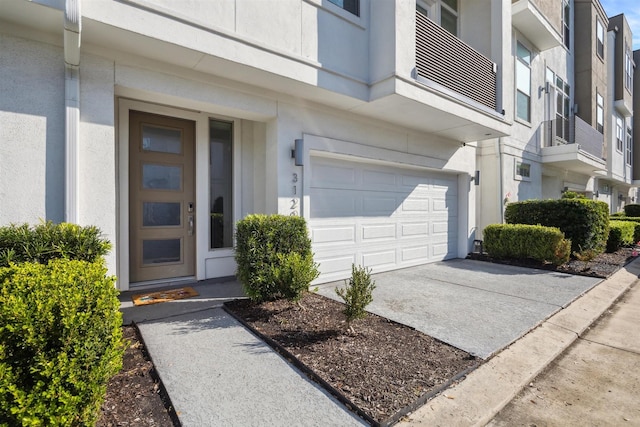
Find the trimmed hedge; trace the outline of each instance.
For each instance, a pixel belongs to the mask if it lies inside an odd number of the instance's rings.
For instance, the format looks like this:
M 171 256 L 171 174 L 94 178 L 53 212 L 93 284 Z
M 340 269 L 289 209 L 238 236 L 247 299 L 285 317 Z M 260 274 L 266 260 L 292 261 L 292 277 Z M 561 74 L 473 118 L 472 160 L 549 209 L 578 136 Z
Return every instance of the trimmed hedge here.
M 547 200 L 531 200 L 520 202 L 509 203 L 506 208 L 505 215 L 506 222 L 512 224 L 519 224 L 540 225 L 559 228 L 571 242 L 571 251 L 579 253 L 586 251 L 604 252 L 609 231 L 609 209 L 607 204 L 603 202 L 577 198 L 571 199 Z
M 626 216 L 631 217 L 640 217 L 640 204 L 628 204 L 624 206 L 624 211 Z
M 614 252 L 621 247 L 630 245 L 635 242 L 634 236 L 636 225 L 640 225 L 640 224 L 629 221 L 610 221 L 610 231 L 607 243 L 607 252 Z
M 0 267 L 6 267 L 11 263 L 31 262 L 46 263 L 52 259 L 72 259 L 93 262 L 107 254 L 111 248 L 110 243 L 102 237 L 100 230 L 94 226 L 83 227 L 76 224 L 64 223 L 55 224 L 49 221 L 32 227 L 27 224 L 0 227 Z
M 301 217 L 277 215 L 253 214 L 237 222 L 235 257 L 237 264 L 237 276 L 241 283 L 246 294 L 254 301 L 261 301 L 285 298 L 292 300 L 299 299 L 319 273 L 311 251 L 311 242 L 308 236 L 305 220 Z
M 114 285 L 115 278 L 106 276 L 106 269 L 102 262 L 91 263 L 73 260 L 53 260 L 46 264 L 30 263 L 16 264 L 0 269 L 0 419 L 4 425 L 59 425 L 70 426 L 93 425 L 98 417 L 100 405 L 104 399 L 108 380 L 121 369 L 123 349 L 118 293 Z
M 634 233 L 633 242 L 640 242 L 640 217 L 636 217 L 618 216 L 614 217 L 612 216 L 611 220 L 610 218 L 610 223 L 613 221 L 624 221 L 631 222 L 634 224 L 635 228 Z
M 558 265 L 565 263 L 569 260 L 571 243 L 558 228 L 535 225 L 515 224 L 493 224 L 486 227 L 483 232 L 485 249 L 489 255 L 496 258 L 527 259 L 533 259 Z

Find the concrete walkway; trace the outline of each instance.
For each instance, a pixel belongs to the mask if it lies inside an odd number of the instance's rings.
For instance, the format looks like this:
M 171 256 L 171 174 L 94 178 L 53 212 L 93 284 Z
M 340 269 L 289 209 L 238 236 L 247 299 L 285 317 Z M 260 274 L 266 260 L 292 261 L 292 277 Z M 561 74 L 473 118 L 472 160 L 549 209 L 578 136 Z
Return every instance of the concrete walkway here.
M 565 353 L 551 364 L 547 370 L 537 378 L 488 425 L 492 427 L 523 425 L 559 425 L 640 426 L 640 334 L 638 330 L 640 323 L 640 287 L 638 283 L 601 319 Z
M 602 283 L 596 279 L 466 260 L 454 260 L 377 275 L 372 311 L 409 325 L 489 360 L 459 384 L 412 414 L 404 424 L 435 425 L 481 425 L 487 422 L 545 367 L 566 348 L 637 279 L 640 268 L 632 264 Z M 219 308 L 222 302 L 243 295 L 236 282 L 194 285 L 200 297 L 134 308 L 127 293 L 122 296 L 125 323 L 135 321 L 181 421 L 184 426 L 250 425 L 293 426 L 362 425 L 358 419 Z M 319 292 L 335 298 L 334 287 L 339 284 L 322 285 Z M 513 345 L 491 357 L 517 339 Z

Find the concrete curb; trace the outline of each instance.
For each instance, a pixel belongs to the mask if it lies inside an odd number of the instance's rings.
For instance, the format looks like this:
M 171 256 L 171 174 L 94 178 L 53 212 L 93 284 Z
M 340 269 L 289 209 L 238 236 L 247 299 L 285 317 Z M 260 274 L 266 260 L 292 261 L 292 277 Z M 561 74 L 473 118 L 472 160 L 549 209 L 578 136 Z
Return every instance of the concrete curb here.
M 484 426 L 541 372 L 561 354 L 619 299 L 640 276 L 640 260 L 634 260 L 551 317 L 467 376 L 465 380 L 441 394 L 410 415 L 397 425 L 414 426 Z

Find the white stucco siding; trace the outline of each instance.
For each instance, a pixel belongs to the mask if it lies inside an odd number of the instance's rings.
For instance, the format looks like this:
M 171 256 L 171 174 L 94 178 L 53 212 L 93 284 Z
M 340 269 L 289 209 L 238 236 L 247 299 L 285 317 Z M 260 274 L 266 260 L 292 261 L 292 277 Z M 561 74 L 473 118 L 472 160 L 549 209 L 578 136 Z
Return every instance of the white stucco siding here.
M 90 55 L 82 55 L 81 60 L 80 85 L 80 128 L 79 151 L 79 222 L 83 225 L 94 225 L 99 227 L 106 238 L 110 240 L 114 248 L 106 258 L 111 273 L 115 274 L 117 233 L 116 224 L 117 213 L 116 192 L 116 161 L 114 103 L 114 72 L 113 62 Z
M 36 223 L 41 220 L 52 220 L 58 222 L 64 220 L 64 64 L 62 58 L 62 48 L 0 34 L 0 141 L 0 224 L 29 222 Z

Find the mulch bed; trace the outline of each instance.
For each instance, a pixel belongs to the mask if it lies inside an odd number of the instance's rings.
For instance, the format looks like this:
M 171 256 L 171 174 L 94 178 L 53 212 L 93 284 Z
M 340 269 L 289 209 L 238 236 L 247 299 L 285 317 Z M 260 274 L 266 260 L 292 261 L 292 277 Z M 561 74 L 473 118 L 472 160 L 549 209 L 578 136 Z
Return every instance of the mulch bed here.
M 298 304 L 283 300 L 255 304 L 248 300 L 234 300 L 224 306 L 260 335 L 267 337 L 270 344 L 276 343 L 276 350 L 285 350 L 284 355 L 294 357 L 323 382 L 330 386 L 330 391 L 341 400 L 350 402 L 358 413 L 373 424 L 388 424 L 396 421 L 410 410 L 414 409 L 461 374 L 478 365 L 479 361 L 469 354 L 406 326 L 372 314 L 348 324 L 342 311 L 345 307 L 338 302 L 316 294 L 306 293 Z
M 259 333 L 269 338 L 321 378 L 368 417 L 374 420 L 391 420 L 410 405 L 420 403 L 479 362 L 466 353 L 407 327 L 374 315 L 347 325 L 340 303 L 314 294 L 308 294 L 298 305 L 282 301 L 254 305 L 246 300 L 237 300 L 227 307 Z M 109 384 L 98 427 L 133 426 L 151 426 L 172 427 L 180 424 L 154 372 L 152 363 L 134 326 L 125 326 L 122 331 L 131 343 L 124 355 L 123 369 Z M 589 261 L 572 260 L 559 267 L 532 261 L 518 262 L 492 259 L 486 256 L 473 255 L 469 258 L 596 277 L 607 277 L 633 259 L 636 248 L 623 248 L 611 254 L 602 254 Z

